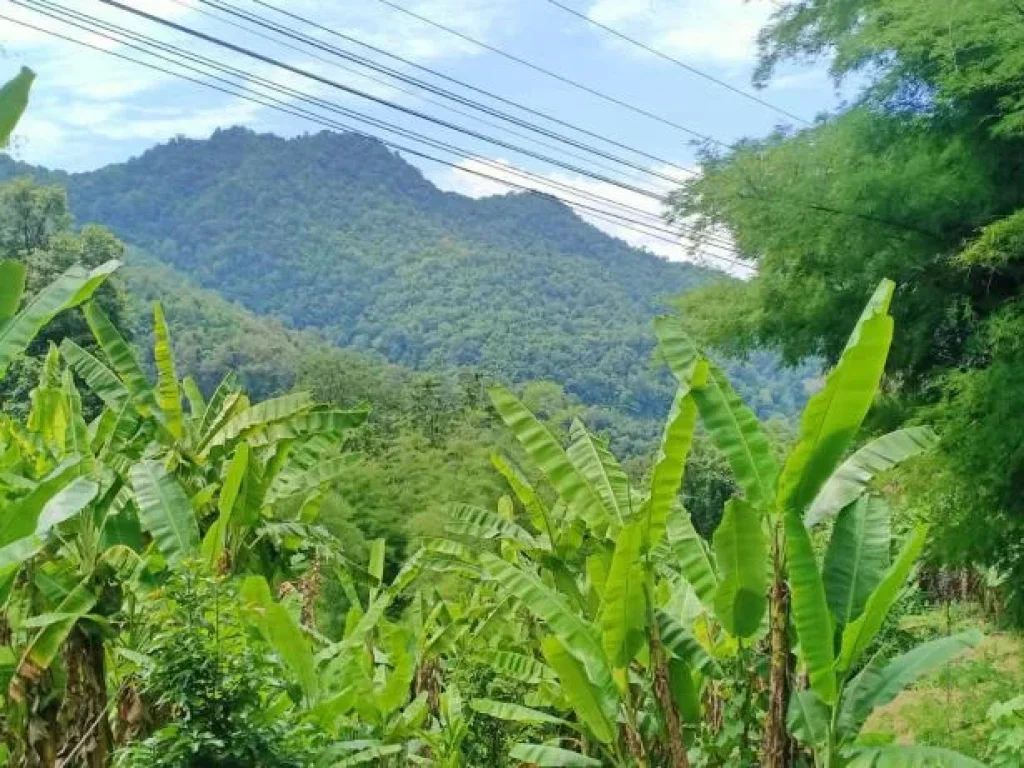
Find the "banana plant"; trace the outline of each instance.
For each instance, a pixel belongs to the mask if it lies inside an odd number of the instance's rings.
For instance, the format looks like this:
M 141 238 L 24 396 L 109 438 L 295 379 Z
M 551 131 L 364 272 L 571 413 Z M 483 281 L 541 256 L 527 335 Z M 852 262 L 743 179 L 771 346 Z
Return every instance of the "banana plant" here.
M 155 383 L 151 381 L 129 344 L 95 303 L 84 307 L 86 319 L 101 351 L 98 357 L 66 338 L 60 346 L 61 354 L 83 383 L 106 405 L 104 427 L 112 433 L 129 432 L 145 444 L 145 459 L 121 470 L 130 480 L 139 517 L 166 557 L 191 557 L 199 551 L 210 567 L 271 573 L 279 548 L 296 549 L 319 534 L 313 527 L 324 492 L 359 459 L 355 454 L 341 452 L 345 434 L 365 421 L 366 409 L 337 410 L 318 407 L 306 393 L 294 393 L 252 404 L 229 373 L 207 400 L 191 378 L 178 379 L 168 325 L 160 304 L 153 305 Z
M 240 591 L 253 624 L 293 674 L 296 684 L 292 705 L 302 708 L 303 716 L 334 739 L 326 757 L 331 765 L 397 765 L 423 749 L 421 733 L 432 715 L 429 692 L 417 690 L 417 639 L 411 622 L 390 620 L 385 614 L 405 594 L 422 570 L 422 561 L 413 556 L 389 584 L 384 583 L 384 543 L 382 539 L 371 548 L 370 562 L 355 575 L 367 585 L 364 600 L 350 578 L 343 580 L 350 602 L 342 636 L 335 640 L 322 636 L 302 621 L 303 612 L 301 588 L 281 590 L 281 599 L 275 600 L 265 579 L 251 575 L 242 580 Z
M 104 532 L 116 511 L 117 473 L 97 458 L 78 392 L 69 371 L 61 369 L 56 349 L 52 347 L 43 365 L 39 384 L 31 395 L 31 409 L 25 425 L 6 419 L 3 431 L 12 440 L 4 453 L 6 481 L 21 490 L 20 498 L 4 505 L 0 518 L 0 578 L 10 664 L 6 685 L 10 715 L 25 737 L 13 752 L 16 760 L 45 759 L 93 735 L 79 752 L 88 765 L 104 763 L 112 743 L 105 713 L 107 697 L 104 650 L 105 637 L 116 614 L 122 586 L 137 578 L 144 565 L 138 554 L 122 544 L 107 542 Z
M 565 448 L 514 396 L 498 386 L 490 391 L 492 401 L 535 469 L 550 483 L 556 501 L 551 505 L 506 458 L 493 459 L 521 505 L 523 519 L 517 520 L 510 500 L 503 499 L 497 512 L 463 505 L 452 507 L 450 531 L 458 540 L 428 545 L 435 556 L 454 558 L 475 579 L 491 583 L 532 617 L 534 642 L 541 654 L 518 659 L 516 664 L 534 670 L 539 686 L 533 701 L 538 706 L 572 713 L 573 720 L 510 702 L 472 702 L 473 706 L 494 717 L 520 722 L 557 723 L 577 735 L 567 744 L 523 744 L 517 749 L 521 759 L 543 765 L 594 764 L 645 764 L 662 756 L 676 765 L 687 765 L 687 741 L 697 723 L 701 685 L 718 671 L 716 663 L 687 630 L 679 608 L 692 590 L 682 574 L 687 571 L 700 597 L 714 611 L 715 601 L 733 632 L 755 635 L 761 620 L 747 616 L 749 584 L 757 569 L 734 556 L 743 543 L 723 535 L 716 545 L 724 557 L 729 550 L 738 569 L 727 568 L 723 579 L 712 552 L 703 544 L 677 498 L 697 419 L 690 387 L 708 374 L 707 364 L 693 354 L 688 378 L 675 397 L 646 494 L 635 492 L 613 454 L 578 421 L 571 426 L 569 443 Z M 583 743 L 595 745 L 599 758 L 578 751 Z M 739 627 L 730 620 L 740 615 Z
M 769 712 L 762 752 L 764 766 L 787 766 L 790 752 L 786 725 L 787 707 L 792 708 L 789 686 L 791 675 L 790 622 L 799 641 L 800 657 L 815 694 L 828 706 L 838 705 L 840 681 L 836 680 L 836 632 L 857 619 L 888 540 L 880 544 L 880 529 L 865 525 L 866 496 L 875 477 L 935 445 L 937 438 L 927 427 L 911 427 L 876 438 L 845 458 L 878 391 L 894 331 L 889 308 L 895 284 L 884 279 L 869 300 L 837 364 L 827 375 L 824 387 L 809 400 L 802 417 L 799 436 L 780 469 L 771 446 L 752 411 L 737 396 L 722 373 L 712 364 L 704 387 L 694 387 L 694 399 L 706 429 L 727 458 L 741 492 L 732 504 L 748 509 L 746 529 L 765 528 L 768 543 L 771 659 Z M 675 318 L 660 318 L 656 324 L 660 353 L 678 379 L 687 381 L 693 355 L 701 355 Z M 837 545 L 830 562 L 831 592 L 827 590 L 815 561 L 808 527 L 836 520 Z M 844 595 L 835 576 L 845 569 L 856 573 L 856 584 L 847 584 Z M 863 571 L 861 558 L 874 558 L 874 566 Z M 875 535 L 873 550 L 866 542 Z M 846 666 L 845 675 L 856 670 Z
M 822 568 L 817 565 L 808 529 L 786 526 L 794 618 L 801 641 L 799 655 L 809 673 L 814 670 L 809 689 L 793 692 L 788 715 L 791 733 L 815 755 L 815 765 L 829 768 L 876 765 L 978 767 L 982 764 L 947 750 L 913 746 L 860 747 L 855 740 L 873 710 L 893 700 L 901 690 L 982 640 L 980 632 L 973 630 L 927 642 L 890 661 L 868 651 L 911 573 L 914 563 L 924 545 L 926 530 L 922 527 L 912 532 L 894 560 L 889 563 L 890 513 L 883 499 L 866 494 L 842 509 L 836 518 Z M 819 653 L 829 653 L 827 669 L 817 669 Z

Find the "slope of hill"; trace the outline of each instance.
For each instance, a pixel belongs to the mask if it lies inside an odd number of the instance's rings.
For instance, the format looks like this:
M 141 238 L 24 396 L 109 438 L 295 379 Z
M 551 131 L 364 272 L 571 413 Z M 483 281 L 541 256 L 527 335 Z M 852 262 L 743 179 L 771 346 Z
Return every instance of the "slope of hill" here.
M 585 402 L 607 405 L 641 417 L 662 413 L 670 388 L 663 374 L 653 373 L 651 320 L 674 294 L 722 275 L 696 266 L 671 263 L 614 239 L 580 220 L 569 208 L 539 194 L 516 194 L 476 200 L 436 189 L 419 171 L 375 141 L 347 134 L 324 133 L 287 140 L 237 128 L 219 131 L 206 141 L 175 139 L 125 163 L 78 175 L 27 168 L 0 157 L 0 178 L 27 173 L 66 185 L 77 221 L 105 223 L 121 237 L 226 298 L 294 328 L 314 329 L 331 342 L 377 351 L 393 362 L 425 370 L 467 366 L 504 380 L 554 379 Z M 781 375 L 770 358 L 755 361 L 749 389 L 764 413 L 790 411 L 803 395 L 800 377 Z M 762 373 L 774 379 L 765 387 Z

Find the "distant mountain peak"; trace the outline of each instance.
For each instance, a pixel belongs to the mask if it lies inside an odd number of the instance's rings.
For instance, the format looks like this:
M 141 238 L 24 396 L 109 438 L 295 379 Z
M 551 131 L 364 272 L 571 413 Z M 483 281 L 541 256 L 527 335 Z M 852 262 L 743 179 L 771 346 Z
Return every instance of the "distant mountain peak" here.
M 103 223 L 131 243 L 211 289 L 257 313 L 274 316 L 292 327 L 315 329 L 334 342 L 373 349 L 396 362 L 418 367 L 471 366 L 507 380 L 554 379 L 588 402 L 610 404 L 645 413 L 662 407 L 669 384 L 651 372 L 652 320 L 681 291 L 724 275 L 695 265 L 672 263 L 597 230 L 555 197 L 539 192 L 510 193 L 477 199 L 439 190 L 414 166 L 378 140 L 356 134 L 325 131 L 288 138 L 232 126 L 204 140 L 179 138 L 153 147 L 134 159 L 89 172 L 65 175 L 0 163 L 0 175 L 26 172 L 65 182 L 77 221 Z

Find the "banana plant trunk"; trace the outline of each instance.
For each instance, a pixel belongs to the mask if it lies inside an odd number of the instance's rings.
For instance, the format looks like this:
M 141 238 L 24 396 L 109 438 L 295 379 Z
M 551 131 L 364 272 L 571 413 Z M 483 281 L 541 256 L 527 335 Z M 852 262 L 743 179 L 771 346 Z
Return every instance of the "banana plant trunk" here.
M 682 730 L 682 719 L 674 697 L 671 691 L 666 653 L 661 641 L 660 632 L 657 622 L 652 620 L 649 624 L 649 640 L 654 677 L 654 693 L 665 720 L 668 739 L 669 752 L 673 768 L 689 768 L 689 762 Z
M 102 639 L 77 625 L 70 633 L 65 645 L 64 656 L 67 678 L 64 700 L 58 714 L 58 730 L 60 741 L 58 763 L 86 768 L 102 768 L 108 764 L 113 740 L 108 714 L 104 648 Z
M 788 768 L 792 763 L 793 750 L 786 723 L 791 663 L 788 631 L 789 615 L 789 594 L 784 565 L 783 533 L 777 525 L 772 547 L 773 579 L 770 594 L 770 666 L 768 711 L 766 720 L 761 764 L 763 768 Z

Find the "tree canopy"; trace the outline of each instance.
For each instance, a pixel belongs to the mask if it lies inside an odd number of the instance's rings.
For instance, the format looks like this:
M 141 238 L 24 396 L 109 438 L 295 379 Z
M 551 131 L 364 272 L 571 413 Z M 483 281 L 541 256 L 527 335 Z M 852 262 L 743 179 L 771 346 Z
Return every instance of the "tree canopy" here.
M 932 469 L 933 508 L 950 557 L 1013 568 L 1020 582 L 1024 561 L 1017 546 L 1024 522 L 1018 483 L 1024 466 L 1022 404 L 1024 362 L 1018 340 L 1023 330 L 1020 297 L 1024 235 L 1024 191 L 1019 182 L 1024 156 L 1024 102 L 1019 85 L 1024 69 L 1024 17 L 1016 2 L 980 0 L 941 5 L 902 0 L 781 3 L 760 37 L 759 80 L 764 83 L 782 62 L 827 59 L 834 77 L 859 91 L 848 107 L 802 131 L 786 131 L 705 156 L 705 174 L 674 194 L 673 215 L 694 218 L 704 230 L 727 227 L 747 258 L 758 265 L 757 279 L 732 289 L 751 311 L 717 322 L 726 312 L 700 292 L 684 297 L 684 305 L 709 307 L 694 323 L 712 343 L 728 333 L 738 346 L 765 345 L 780 348 L 789 360 L 819 354 L 832 363 L 843 349 L 846 330 L 873 285 L 886 275 L 897 282 L 896 341 L 888 369 L 886 407 L 876 409 L 876 423 L 928 417 L 943 434 L 944 461 Z

